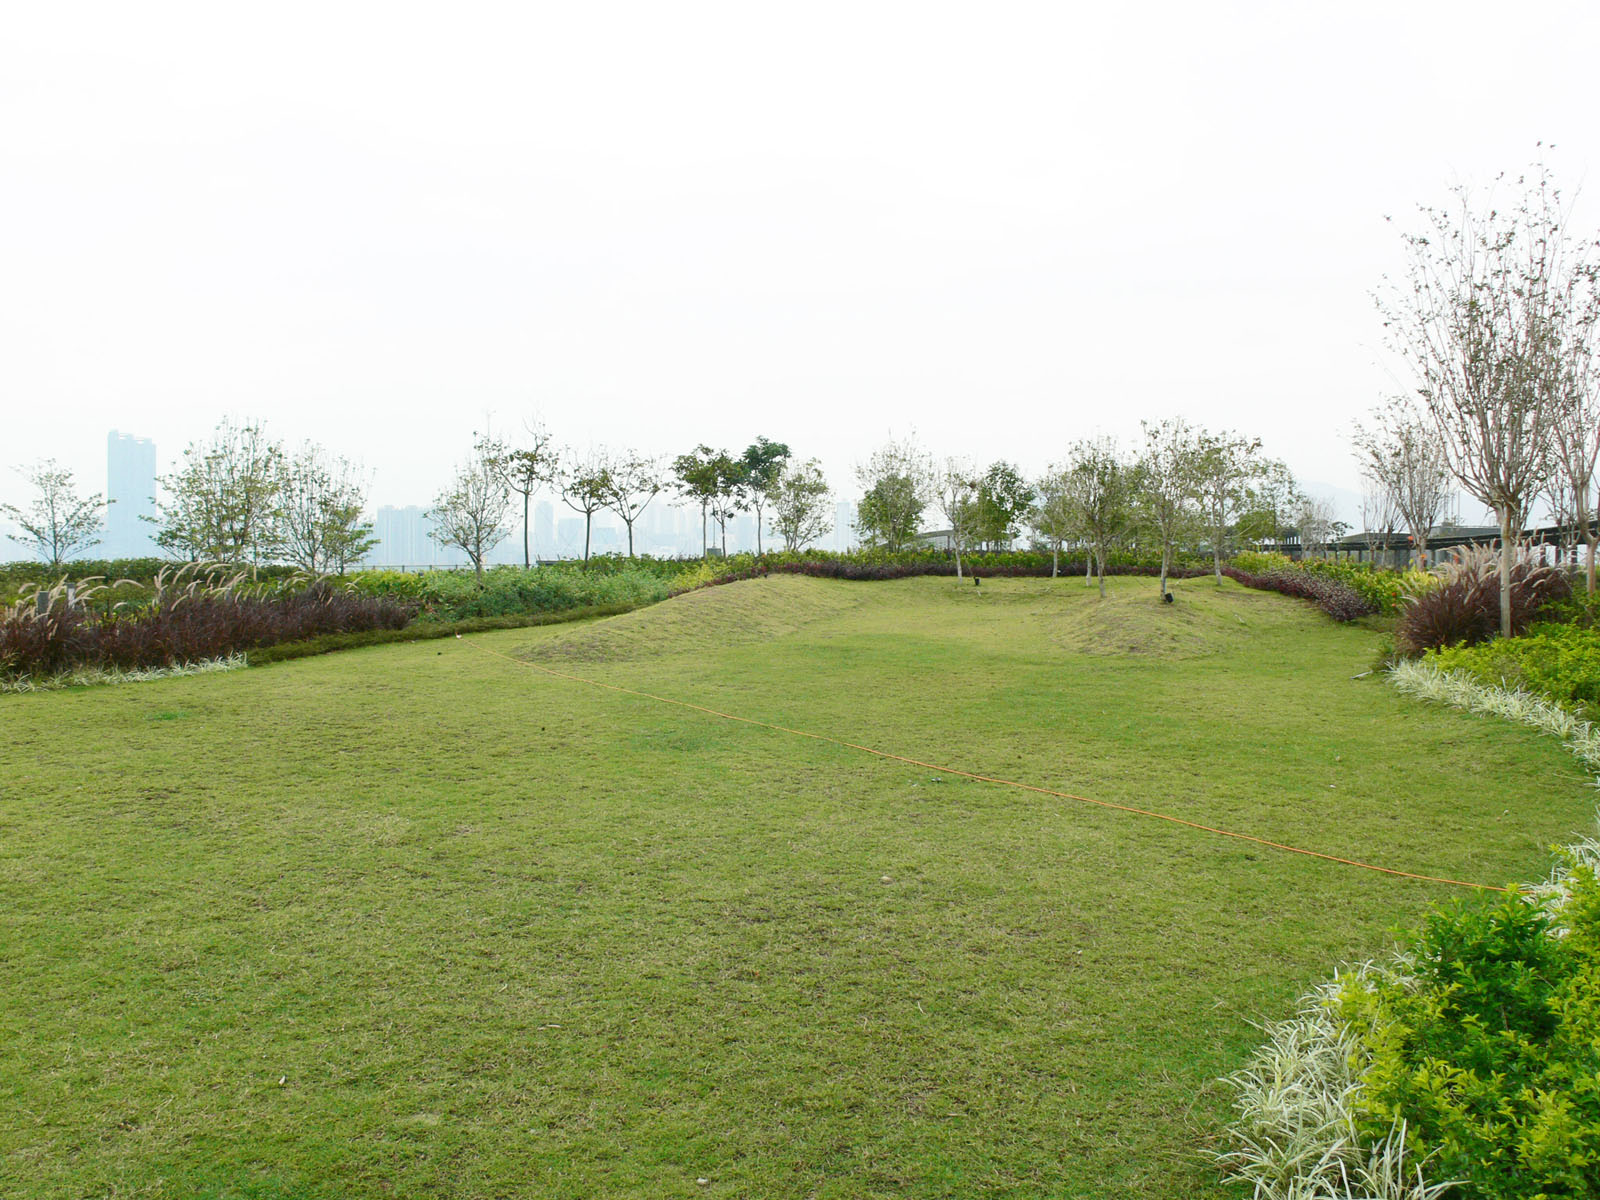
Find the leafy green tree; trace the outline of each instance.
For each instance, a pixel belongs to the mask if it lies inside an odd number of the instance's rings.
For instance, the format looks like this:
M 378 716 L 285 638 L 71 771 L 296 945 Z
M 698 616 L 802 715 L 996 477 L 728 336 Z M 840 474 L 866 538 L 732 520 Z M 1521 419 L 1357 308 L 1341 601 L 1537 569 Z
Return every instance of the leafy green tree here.
M 156 541 L 166 551 L 187 560 L 233 563 L 270 561 L 280 550 L 281 486 L 284 453 L 280 443 L 268 437 L 260 423 L 235 424 L 225 417 L 207 442 L 189 444 L 178 471 L 159 479 L 166 498 L 157 502 Z
M 1161 544 L 1162 554 L 1160 592 L 1165 596 L 1169 574 L 1176 548 L 1191 537 L 1198 523 L 1198 501 L 1201 455 L 1199 435 L 1180 417 L 1155 424 L 1143 422 L 1144 443 L 1139 462 L 1140 487 L 1137 501 L 1143 522 Z
M 100 493 L 81 498 L 76 491 L 73 472 L 48 458 L 21 472 L 37 494 L 26 509 L 0 504 L 0 510 L 16 521 L 26 537 L 11 539 L 22 544 L 32 543 L 36 553 L 53 569 L 83 550 L 98 543 L 107 502 Z
M 711 517 L 718 522 L 722 556 L 727 557 L 726 527 L 729 520 L 748 505 L 750 493 L 748 470 L 743 458 L 736 458 L 718 450 L 712 461 L 715 485 L 710 504 Z
M 1139 488 L 1139 473 L 1137 465 L 1126 460 L 1109 437 L 1076 442 L 1071 448 L 1063 481 L 1077 535 L 1089 550 L 1097 570 L 1100 596 L 1104 597 L 1106 569 L 1110 551 L 1127 537 L 1135 522 L 1135 501 Z
M 910 438 L 898 442 L 890 441 L 857 467 L 857 479 L 865 491 L 857 509 L 856 529 L 865 543 L 893 552 L 901 550 L 915 538 L 923 512 L 934 497 L 935 473 L 931 459 Z
M 963 578 L 962 553 L 981 532 L 986 514 L 982 499 L 983 480 L 972 463 L 961 458 L 951 457 L 938 469 L 934 485 L 936 502 L 949 528 L 949 537 L 955 558 L 958 582 Z
M 308 442 L 295 456 L 282 460 L 279 482 L 279 549 L 285 559 L 313 573 L 342 572 L 377 544 L 370 524 L 361 521 L 368 493 L 359 469 L 346 458 L 331 458 L 322 447 Z
M 784 541 L 785 550 L 792 552 L 801 549 L 831 528 L 831 508 L 832 494 L 819 462 L 812 458 L 805 463 L 791 467 L 782 474 L 772 499 L 775 528 Z
M 699 505 L 702 513 L 702 557 L 709 558 L 708 519 L 711 506 L 720 485 L 719 458 L 726 458 L 725 454 L 700 443 L 692 452 L 677 456 L 673 461 L 672 472 L 677 482 L 676 489 L 681 497 Z
M 1074 536 L 1077 529 L 1072 501 L 1073 497 L 1065 469 L 1053 469 L 1038 481 L 1035 488 L 1035 503 L 1030 513 L 1029 520 L 1039 538 L 1050 546 L 1052 557 L 1052 578 L 1058 577 L 1060 550 L 1063 543 Z
M 1221 566 L 1228 552 L 1229 539 L 1244 514 L 1253 511 L 1255 496 L 1253 486 L 1263 472 L 1260 438 L 1249 438 L 1227 431 L 1215 434 L 1203 431 L 1198 434 L 1196 465 L 1196 493 L 1203 523 L 1212 546 L 1215 578 L 1219 586 L 1222 579 Z
M 973 539 L 996 549 L 1008 549 L 1017 535 L 1021 523 L 1033 509 L 1034 487 L 1012 463 L 997 461 L 989 466 L 978 481 Z
M 756 517 L 757 553 L 762 553 L 763 510 L 772 500 L 791 455 L 788 444 L 773 442 L 764 437 L 759 437 L 743 453 L 741 460 L 744 477 L 745 496 Z
M 460 466 L 451 484 L 438 494 L 427 514 L 433 525 L 430 536 L 441 545 L 462 549 L 473 565 L 477 582 L 481 587 L 486 557 L 510 532 L 508 521 L 510 495 L 502 475 L 492 462 L 493 445 L 484 439 L 478 439 L 473 456 Z

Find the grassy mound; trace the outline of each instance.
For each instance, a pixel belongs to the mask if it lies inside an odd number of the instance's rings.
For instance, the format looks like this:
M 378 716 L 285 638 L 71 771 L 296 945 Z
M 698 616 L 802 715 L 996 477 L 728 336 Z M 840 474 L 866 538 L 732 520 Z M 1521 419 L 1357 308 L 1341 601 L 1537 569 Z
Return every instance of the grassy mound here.
M 305 659 L 262 670 L 0 699 L 0 1112 L 0 1196 L 275 1196 L 335 1200 L 384 1195 L 607 1197 L 1229 1197 L 1211 1159 L 1229 1115 L 1223 1086 L 1260 1039 L 1250 1021 L 1282 1011 L 1335 961 L 1373 957 L 1445 889 L 1248 846 L 1122 813 L 958 779 L 548 676 L 491 653 L 549 653 L 579 634 L 605 637 L 573 673 L 938 761 L 1438 875 L 1496 881 L 1541 875 L 1548 845 L 1589 824 L 1594 799 L 1583 770 L 1552 740 L 1354 682 L 1376 639 L 1271 594 L 1237 600 L 1252 627 L 1234 649 L 1187 656 L 1082 654 L 1051 635 L 1099 602 L 1078 580 L 992 580 L 977 588 L 934 578 L 873 585 L 760 579 L 578 629 L 513 630 Z M 1152 581 L 1114 580 L 1111 602 L 1145 605 Z M 1174 606 L 1179 620 L 1208 603 L 1198 587 Z
M 666 654 L 713 653 L 728 647 L 769 641 L 792 634 L 812 624 L 848 612 L 871 598 L 870 591 L 792 575 L 774 576 L 691 591 L 659 604 L 543 639 L 528 650 L 530 658 L 584 661 L 625 661 Z

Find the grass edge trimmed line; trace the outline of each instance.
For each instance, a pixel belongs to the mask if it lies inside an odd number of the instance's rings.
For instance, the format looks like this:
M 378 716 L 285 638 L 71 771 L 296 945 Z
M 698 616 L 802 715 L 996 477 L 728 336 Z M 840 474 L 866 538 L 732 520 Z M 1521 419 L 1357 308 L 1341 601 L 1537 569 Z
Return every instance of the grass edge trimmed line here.
M 639 604 L 611 604 L 570 609 L 554 612 L 471 618 L 445 623 L 416 622 L 400 630 L 377 630 L 345 634 L 330 634 L 302 641 L 281 643 L 246 651 L 247 665 L 254 667 L 341 651 L 381 645 L 402 644 L 447 638 L 464 634 L 562 624 L 620 615 L 647 606 Z
M 1408 1200 L 1433 1200 L 1455 1185 L 1453 1181 L 1426 1184 L 1419 1164 L 1405 1158 L 1406 1125 L 1401 1121 L 1378 1145 L 1363 1145 L 1355 1135 L 1355 1102 L 1366 1086 L 1356 1060 L 1357 1038 L 1331 1013 L 1331 1005 L 1349 978 L 1405 976 L 1409 965 L 1404 953 L 1397 950 L 1387 963 L 1340 964 L 1333 976 L 1301 996 L 1293 1017 L 1261 1026 L 1268 1038 L 1245 1066 L 1222 1081 L 1236 1090 L 1239 1118 L 1230 1128 L 1236 1147 L 1215 1155 L 1233 1179 L 1251 1184 L 1260 1200 L 1309 1194 L 1303 1189 L 1354 1183 L 1379 1196 Z M 1427 663 L 1406 660 L 1388 670 L 1389 682 L 1404 694 L 1472 713 L 1501 717 L 1555 737 L 1586 766 L 1600 770 L 1600 734 L 1591 723 L 1548 700 L 1522 690 L 1482 684 L 1461 671 L 1447 671 Z M 1529 902 L 1559 904 L 1569 868 L 1558 867 L 1546 881 L 1520 889 Z M 1600 837 L 1591 836 L 1563 847 L 1573 861 L 1600 870 Z

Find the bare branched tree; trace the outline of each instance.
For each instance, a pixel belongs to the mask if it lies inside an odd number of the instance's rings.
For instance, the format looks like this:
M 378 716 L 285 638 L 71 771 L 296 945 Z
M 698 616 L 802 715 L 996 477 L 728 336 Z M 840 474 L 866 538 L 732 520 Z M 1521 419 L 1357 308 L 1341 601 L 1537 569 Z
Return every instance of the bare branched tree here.
M 1596 525 L 1595 488 L 1596 465 L 1600 457 L 1600 357 L 1592 346 L 1596 315 L 1594 308 L 1595 291 L 1589 292 L 1590 311 L 1577 314 L 1573 343 L 1564 357 L 1567 368 L 1552 425 L 1552 471 L 1548 490 L 1557 523 L 1572 528 L 1572 547 L 1580 536 L 1586 545 L 1585 570 L 1588 592 L 1596 590 L 1596 548 L 1600 541 Z
M 1324 497 L 1305 495 L 1299 497 L 1294 510 L 1294 522 L 1299 534 L 1302 551 L 1306 556 L 1325 556 L 1334 537 L 1336 521 L 1336 513 L 1332 501 Z
M 1405 235 L 1409 266 L 1404 284 L 1387 288 L 1377 299 L 1393 344 L 1414 372 L 1418 396 L 1438 436 L 1450 469 L 1465 490 L 1496 514 L 1501 542 L 1500 599 L 1502 635 L 1511 634 L 1511 575 L 1523 518 L 1550 475 L 1554 431 L 1574 367 L 1572 355 L 1587 336 L 1582 314 L 1593 309 L 1593 245 L 1574 245 L 1568 229 L 1568 211 L 1546 167 L 1537 165 L 1531 175 L 1515 180 L 1521 195 L 1509 210 L 1478 203 L 1465 187 L 1456 188 L 1454 209 L 1422 208 L 1424 231 Z
M 1357 426 L 1354 439 L 1364 475 L 1372 479 L 1393 505 L 1398 518 L 1410 535 L 1420 564 L 1425 567 L 1429 536 L 1444 510 L 1451 488 L 1451 472 L 1441 440 L 1432 422 L 1421 417 L 1402 400 L 1396 398 L 1389 407 L 1375 414 L 1371 428 Z
M 602 481 L 604 504 L 624 522 L 627 533 L 629 558 L 634 557 L 634 524 L 654 497 L 662 491 L 664 483 L 660 467 L 656 460 L 630 452 L 625 452 L 611 458 Z
M 951 457 L 937 469 L 935 477 L 935 501 L 949 526 L 951 544 L 954 551 L 958 582 L 963 578 L 962 553 L 970 544 L 983 518 L 979 497 L 982 480 L 981 474 L 972 462 L 958 457 Z
M 53 570 L 80 551 L 98 543 L 107 502 L 101 494 L 81 498 L 77 493 L 72 471 L 53 460 L 44 460 L 21 472 L 35 491 L 34 500 L 25 508 L 0 504 L 0 510 L 15 519 L 25 537 L 12 536 L 13 541 L 32 545 L 42 560 Z
M 507 521 L 511 497 L 503 477 L 484 452 L 484 441 L 479 439 L 477 453 L 458 468 L 455 478 L 435 499 L 427 514 L 434 525 L 429 535 L 441 545 L 458 548 L 468 555 L 481 585 L 486 557 L 510 532 Z
M 520 445 L 512 445 L 501 439 L 485 439 L 484 444 L 491 462 L 509 490 L 521 497 L 524 552 L 524 567 L 532 564 L 530 522 L 531 496 L 545 487 L 554 485 L 558 477 L 560 458 L 551 433 L 539 420 L 533 419 L 524 423 L 525 435 Z
M 1370 469 L 1362 469 L 1361 518 L 1364 538 L 1373 564 L 1379 562 L 1379 547 L 1386 548 L 1401 519 L 1393 494 L 1383 482 Z

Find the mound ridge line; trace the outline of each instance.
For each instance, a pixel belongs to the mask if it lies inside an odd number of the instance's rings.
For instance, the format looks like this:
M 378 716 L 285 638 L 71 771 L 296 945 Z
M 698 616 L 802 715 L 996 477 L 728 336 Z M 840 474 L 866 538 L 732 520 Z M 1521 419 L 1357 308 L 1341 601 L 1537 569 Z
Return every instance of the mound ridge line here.
M 855 750 L 876 757 L 958 777 L 1086 804 L 1104 809 L 1136 815 L 1285 852 L 1395 877 L 1496 893 L 1518 892 L 1522 889 L 1421 874 L 1347 858 L 1208 825 L 1167 814 L 1134 807 L 916 759 L 811 731 L 796 729 L 722 711 L 680 699 L 655 694 L 552 669 L 529 660 L 518 659 L 457 635 L 456 639 L 475 650 L 551 677 L 698 712 L 722 719 Z

